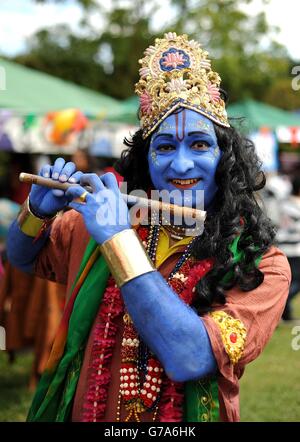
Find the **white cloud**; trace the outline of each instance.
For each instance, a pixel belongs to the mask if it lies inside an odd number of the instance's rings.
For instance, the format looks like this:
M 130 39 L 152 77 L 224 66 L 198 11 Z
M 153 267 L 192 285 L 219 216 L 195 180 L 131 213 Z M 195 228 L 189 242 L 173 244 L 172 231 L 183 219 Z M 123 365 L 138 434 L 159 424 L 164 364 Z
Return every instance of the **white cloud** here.
M 300 5 L 298 0 L 269 0 L 269 4 L 263 5 L 262 0 L 255 0 L 249 5 L 242 8 L 252 14 L 256 14 L 260 11 L 264 11 L 266 14 L 267 22 L 272 26 L 277 26 L 280 30 L 272 35 L 273 39 L 284 45 L 292 57 L 297 60 L 300 60 L 300 50 L 299 39 L 300 35 L 299 24 Z
M 299 20 L 300 6 L 299 1 L 295 0 L 272 0 L 268 8 L 268 21 L 272 24 L 280 27 L 281 31 L 277 37 L 278 41 L 285 45 L 288 49 L 292 57 L 296 59 L 300 60 L 300 52 L 299 39 L 300 35 L 299 24 Z
M 28 0 L 11 0 L 4 5 L 1 1 L 0 12 L 0 53 L 13 55 L 23 51 L 26 46 L 26 39 L 33 35 L 37 30 L 57 24 L 69 23 L 75 30 L 82 15 L 82 11 L 78 5 L 69 2 L 64 5 L 59 5 L 54 3 L 46 4 L 41 4 L 33 3 Z

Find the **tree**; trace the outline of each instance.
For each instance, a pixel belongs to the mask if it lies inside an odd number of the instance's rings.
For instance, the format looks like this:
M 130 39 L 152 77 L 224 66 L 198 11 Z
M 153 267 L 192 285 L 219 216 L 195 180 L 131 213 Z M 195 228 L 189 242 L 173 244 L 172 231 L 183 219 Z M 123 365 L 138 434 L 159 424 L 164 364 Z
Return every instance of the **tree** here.
M 283 78 L 275 81 L 270 87 L 267 91 L 263 99 L 268 103 L 272 105 L 277 104 L 275 103 L 280 103 L 280 107 L 287 110 L 300 110 L 300 95 L 299 91 L 294 91 L 291 86 L 292 78 Z
M 112 7 L 108 10 L 95 0 L 77 0 L 83 7 L 82 27 L 88 37 L 80 37 L 73 34 L 67 25 L 41 31 L 32 39 L 28 52 L 16 58 L 21 63 L 47 72 L 118 98 L 126 98 L 133 94 L 133 86 L 138 78 L 138 60 L 142 55 L 144 49 L 152 42 L 154 37 L 163 35 L 165 31 L 171 30 L 180 33 L 185 32 L 202 43 L 209 51 L 213 61 L 213 68 L 220 72 L 223 80 L 222 87 L 227 90 L 232 101 L 250 96 L 261 99 L 265 96 L 274 82 L 288 76 L 290 61 L 284 48 L 270 40 L 268 48 L 262 49 L 261 40 L 270 34 L 270 30 L 263 12 L 251 18 L 242 8 L 254 0 L 169 0 L 173 19 L 158 17 L 164 2 L 157 0 L 133 0 L 124 7 L 124 1 L 112 0 Z M 102 29 L 95 28 L 90 19 L 92 12 L 101 14 L 104 24 Z M 65 0 L 36 0 L 43 3 L 50 1 L 62 2 Z
M 104 77 L 104 70 L 102 65 L 98 63 L 96 59 L 99 49 L 99 39 L 84 38 L 73 35 L 68 25 L 62 25 L 40 31 L 36 34 L 30 42 L 29 52 L 16 57 L 14 60 L 27 66 L 76 83 L 96 90 L 101 89 L 101 83 L 100 79 Z

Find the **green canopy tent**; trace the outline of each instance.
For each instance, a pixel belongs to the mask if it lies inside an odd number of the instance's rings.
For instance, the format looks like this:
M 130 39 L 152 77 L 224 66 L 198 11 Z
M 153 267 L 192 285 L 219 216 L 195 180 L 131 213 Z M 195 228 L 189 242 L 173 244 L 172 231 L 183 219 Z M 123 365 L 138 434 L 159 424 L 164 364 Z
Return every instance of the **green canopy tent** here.
M 227 111 L 230 118 L 244 118 L 241 126 L 238 121 L 232 121 L 233 125 L 237 126 L 245 132 L 252 132 L 258 130 L 263 127 L 266 127 L 272 130 L 276 130 L 279 126 L 294 127 L 300 127 L 300 116 L 288 111 L 283 110 L 254 100 L 248 99 L 228 106 Z
M 29 114 L 43 114 L 50 111 L 54 111 L 72 108 L 77 108 L 87 115 L 94 117 L 98 116 L 116 121 L 118 115 L 123 112 L 122 107 L 118 101 L 102 94 L 49 75 L 0 58 L 0 64 L 2 76 L 2 83 L 5 83 L 5 89 L 0 91 L 0 108 L 2 108 L 14 110 L 24 115 Z
M 257 153 L 263 162 L 265 171 L 270 172 L 277 172 L 279 163 L 278 162 L 280 149 L 278 143 L 284 142 L 281 135 L 282 129 L 290 135 L 296 128 L 297 132 L 300 128 L 300 116 L 291 112 L 280 109 L 263 103 L 249 99 L 230 105 L 227 109 L 231 125 L 251 137 L 255 144 Z
M 139 104 L 139 100 L 137 96 L 132 96 L 127 99 L 122 101 L 121 104 L 121 109 L 120 113 L 115 117 L 118 118 L 118 121 L 137 126 L 139 125 L 138 114 Z
M 232 124 L 237 125 L 244 131 L 251 132 L 258 130 L 262 127 L 267 127 L 270 129 L 274 130 L 280 126 L 295 127 L 300 126 L 300 116 L 292 113 L 254 100 L 249 99 L 229 105 L 227 109 L 229 116 L 233 118 Z M 133 96 L 121 102 L 122 110 L 122 121 L 131 124 L 138 124 L 137 114 L 139 105 L 138 97 Z M 243 122 L 240 124 L 239 120 L 234 121 L 234 119 L 238 119 L 243 118 Z
M 269 131 L 276 132 L 278 128 L 283 127 L 291 128 L 300 127 L 300 116 L 263 103 L 248 99 L 228 106 L 227 109 L 229 115 L 231 124 L 241 131 L 248 135 L 258 133 L 263 128 L 268 128 Z M 277 153 L 277 146 L 278 136 L 266 132 L 264 139 L 256 137 L 255 141 L 257 152 L 264 163 L 265 171 L 274 171 L 278 168 Z M 133 123 L 136 118 L 139 103 L 137 97 L 133 96 L 126 100 L 122 103 L 124 114 L 124 121 Z
M 124 137 L 124 133 L 127 129 L 124 124 L 124 111 L 120 101 L 88 89 L 49 75 L 0 58 L 0 150 L 9 150 L 21 152 L 68 153 L 75 152 L 79 145 L 88 147 L 97 156 L 118 157 L 123 146 L 120 142 Z M 95 120 L 84 130 L 85 122 L 80 113 L 84 114 L 89 120 Z

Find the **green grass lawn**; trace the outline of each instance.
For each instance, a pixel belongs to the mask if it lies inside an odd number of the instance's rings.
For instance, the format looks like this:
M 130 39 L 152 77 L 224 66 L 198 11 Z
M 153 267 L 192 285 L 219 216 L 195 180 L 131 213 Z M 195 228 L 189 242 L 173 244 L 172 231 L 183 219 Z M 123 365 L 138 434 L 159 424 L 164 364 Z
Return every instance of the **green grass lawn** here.
M 292 349 L 291 344 L 293 336 L 291 332 L 295 324 L 289 324 L 281 323 L 276 330 L 271 340 L 260 357 L 255 361 L 247 366 L 245 373 L 241 381 L 241 420 L 250 422 L 259 421 L 300 421 L 300 349 L 296 351 Z M 29 353 L 20 354 L 13 365 L 8 365 L 6 353 L 0 351 L 0 421 L 25 421 L 32 396 L 27 387 L 33 356 Z M 296 316 L 300 318 L 300 295 L 294 304 Z
M 32 395 L 28 390 L 28 385 L 32 362 L 33 358 L 30 352 L 23 353 L 18 355 L 14 364 L 12 365 L 8 363 L 7 353 L 0 351 L 0 422 L 21 422 L 26 420 L 27 412 L 31 403 Z
M 292 334 L 292 330 L 295 326 L 300 324 L 292 324 L 281 322 L 275 331 L 269 343 L 268 343 L 261 356 L 247 366 L 243 377 L 240 383 L 241 391 L 240 398 L 241 420 L 248 422 L 255 422 L 259 421 L 270 422 L 278 421 L 283 422 L 295 421 L 300 422 L 300 349 L 296 352 L 292 347 L 292 340 L 296 336 Z M 300 318 L 300 293 L 292 303 L 294 317 Z
M 297 352 L 291 348 L 291 341 L 294 336 L 291 333 L 293 326 L 282 323 L 276 330 L 271 340 L 260 357 L 247 366 L 243 377 L 240 383 L 241 393 L 240 397 L 241 415 L 241 420 L 249 422 L 258 421 L 300 421 L 300 348 Z

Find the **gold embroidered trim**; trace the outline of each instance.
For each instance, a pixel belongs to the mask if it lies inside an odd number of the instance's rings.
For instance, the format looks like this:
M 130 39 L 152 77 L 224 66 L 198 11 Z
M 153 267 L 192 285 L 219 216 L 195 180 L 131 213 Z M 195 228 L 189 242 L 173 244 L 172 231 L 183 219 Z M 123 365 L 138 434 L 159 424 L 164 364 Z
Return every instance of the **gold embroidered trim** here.
M 210 315 L 214 321 L 218 324 L 221 332 L 221 335 L 225 350 L 228 355 L 230 360 L 233 364 L 237 363 L 243 354 L 247 332 L 243 322 L 239 320 L 232 317 L 223 311 L 215 311 L 210 313 Z
M 199 421 L 204 422 L 212 421 L 213 419 L 212 413 L 214 408 L 216 408 L 216 404 L 213 399 L 212 388 L 211 383 L 212 382 L 203 380 L 204 381 L 198 381 L 198 387 L 197 391 L 198 395 L 198 409 L 201 414 L 200 417 L 198 414 L 198 417 Z

